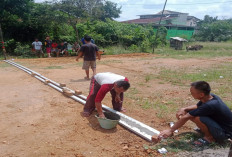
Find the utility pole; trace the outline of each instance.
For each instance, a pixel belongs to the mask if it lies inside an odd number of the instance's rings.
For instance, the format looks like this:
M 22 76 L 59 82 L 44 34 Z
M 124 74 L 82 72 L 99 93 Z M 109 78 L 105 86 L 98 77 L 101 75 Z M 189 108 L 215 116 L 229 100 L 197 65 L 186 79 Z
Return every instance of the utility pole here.
M 1 27 L 1 22 L 0 25 L 0 40 L 2 44 L 2 47 L 5 60 L 6 60 L 6 50 L 4 44 L 3 35 Z
M 163 8 L 161 16 L 159 22 L 156 33 L 155 40 L 154 42 L 156 43 L 156 39 L 157 41 L 159 27 L 163 16 L 164 11 L 166 6 L 167 0 L 166 0 Z M 153 47 L 153 52 L 154 54 L 154 45 Z M 155 45 L 156 48 L 158 46 L 156 45 Z

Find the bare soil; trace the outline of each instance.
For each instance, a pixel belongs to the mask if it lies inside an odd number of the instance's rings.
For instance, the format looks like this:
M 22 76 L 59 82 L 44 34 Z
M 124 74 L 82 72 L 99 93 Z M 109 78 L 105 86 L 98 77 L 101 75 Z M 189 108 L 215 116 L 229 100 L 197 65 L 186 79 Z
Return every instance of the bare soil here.
M 35 157 L 45 157 L 49 156 L 68 157 L 105 157 L 114 156 L 118 157 L 123 156 L 133 157 L 154 156 L 163 156 L 155 150 L 145 150 L 143 145 L 150 145 L 150 143 L 132 133 L 120 126 L 111 130 L 106 130 L 102 129 L 93 114 L 90 118 L 84 118 L 80 116 L 83 106 L 46 85 L 19 69 L 3 62 L 0 62 L 0 130 L 0 157 L 14 157 L 18 156 Z M 160 58 L 158 56 L 149 54 L 133 54 L 131 55 L 103 56 L 101 61 L 97 61 L 97 72 L 111 72 L 123 75 L 129 78 L 132 88 L 128 90 L 125 97 L 124 106 L 127 110 L 126 114 L 158 130 L 161 130 L 169 127 L 165 118 L 159 118 L 157 111 L 153 109 L 145 109 L 140 106 L 144 104 L 137 104 L 135 99 L 137 96 L 145 99 L 154 100 L 160 97 L 166 100 L 173 97 L 177 97 L 183 100 L 184 104 L 178 104 L 180 107 L 184 105 L 197 102 L 190 97 L 188 86 L 175 86 L 167 82 L 163 83 L 158 83 L 162 80 L 155 79 L 145 82 L 145 76 L 151 74 L 157 74 L 162 67 L 173 69 L 177 69 L 188 68 L 190 71 L 202 67 L 208 68 L 215 64 L 220 64 L 226 61 L 232 62 L 231 58 L 203 59 L 189 59 L 183 60 Z M 82 61 L 77 63 L 74 57 L 64 57 L 60 58 L 20 59 L 15 59 L 14 61 L 31 69 L 59 83 L 66 83 L 68 88 L 81 90 L 87 97 L 89 88 L 89 81 L 84 80 L 85 74 L 81 68 Z M 109 93 L 104 99 L 103 103 L 111 107 L 111 99 Z M 192 125 L 190 124 L 181 128 L 179 132 L 192 131 Z M 137 92 L 133 94 L 132 87 L 136 87 Z M 170 115 L 169 119 L 174 119 L 175 115 Z M 174 154 L 168 153 L 167 157 Z

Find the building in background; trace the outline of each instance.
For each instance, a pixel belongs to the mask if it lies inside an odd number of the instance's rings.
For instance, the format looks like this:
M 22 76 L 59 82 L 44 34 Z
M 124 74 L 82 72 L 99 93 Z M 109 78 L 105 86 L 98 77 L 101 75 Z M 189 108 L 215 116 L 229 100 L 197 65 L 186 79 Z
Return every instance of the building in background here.
M 197 22 L 201 20 L 193 16 L 189 16 L 189 14 L 187 13 L 183 13 L 174 11 L 164 10 L 163 16 L 161 22 L 161 26 L 163 26 L 167 28 L 168 29 L 167 38 L 168 39 L 170 39 L 170 37 L 181 37 L 186 39 L 190 39 L 194 33 L 194 31 L 197 25 Z M 147 25 L 149 24 L 153 26 L 155 31 L 157 30 L 159 23 L 159 21 L 162 15 L 162 11 L 161 11 L 156 14 L 142 15 L 138 15 L 141 17 L 138 19 L 131 20 L 125 21 L 121 21 L 124 23 L 134 24 Z

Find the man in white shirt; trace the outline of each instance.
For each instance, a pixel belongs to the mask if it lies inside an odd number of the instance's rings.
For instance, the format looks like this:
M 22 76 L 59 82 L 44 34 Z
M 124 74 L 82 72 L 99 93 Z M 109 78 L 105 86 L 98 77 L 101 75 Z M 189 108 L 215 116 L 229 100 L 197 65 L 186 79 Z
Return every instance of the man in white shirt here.
M 87 100 L 82 113 L 82 117 L 83 116 L 88 118 L 95 109 L 96 108 L 100 118 L 101 117 L 104 118 L 105 117 L 102 110 L 102 106 L 101 103 L 107 93 L 110 92 L 110 93 L 112 97 L 112 101 L 113 109 L 117 111 L 121 111 L 125 112 L 125 108 L 122 107 L 123 101 L 123 94 L 130 86 L 129 80 L 125 77 L 120 75 L 108 72 L 103 72 L 105 73 L 99 73 L 93 76 L 90 85 L 90 90 L 89 95 L 87 98 Z
M 33 43 L 32 42 L 33 49 L 38 57 L 39 59 L 42 54 L 42 57 L 44 57 L 44 54 L 42 50 L 42 42 L 38 41 L 37 37 Z

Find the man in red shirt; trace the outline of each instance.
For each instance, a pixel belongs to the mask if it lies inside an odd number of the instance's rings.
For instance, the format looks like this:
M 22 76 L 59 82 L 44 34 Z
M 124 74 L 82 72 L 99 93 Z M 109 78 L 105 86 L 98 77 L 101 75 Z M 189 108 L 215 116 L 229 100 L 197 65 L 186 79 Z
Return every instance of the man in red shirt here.
M 54 41 L 53 40 L 51 47 L 52 45 L 51 53 L 54 53 L 58 58 L 57 52 L 58 54 L 58 49 L 57 48 L 58 44 Z
M 125 77 L 120 75 L 108 72 L 104 72 L 106 73 L 99 73 L 92 77 L 92 79 L 90 85 L 90 91 L 86 101 L 86 103 L 83 110 L 82 115 L 86 117 L 90 116 L 93 111 L 94 111 L 96 106 L 99 116 L 100 117 L 104 118 L 105 117 L 103 113 L 102 108 L 101 102 L 104 98 L 107 93 L 110 92 L 112 97 L 112 101 L 113 109 L 118 111 L 122 111 L 126 110 L 122 108 L 123 98 L 123 94 L 130 86 L 129 80 Z

